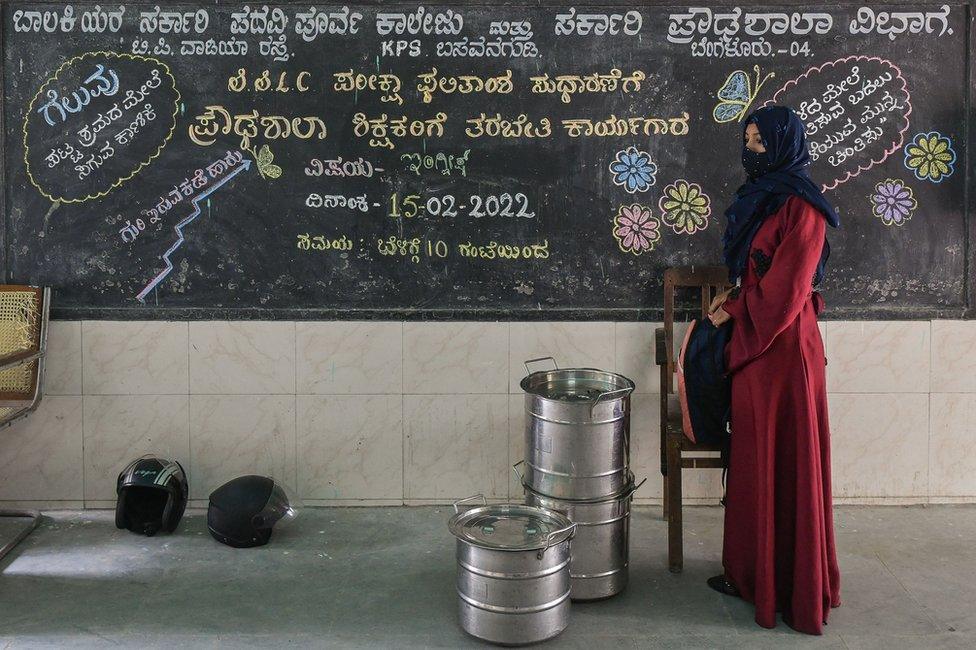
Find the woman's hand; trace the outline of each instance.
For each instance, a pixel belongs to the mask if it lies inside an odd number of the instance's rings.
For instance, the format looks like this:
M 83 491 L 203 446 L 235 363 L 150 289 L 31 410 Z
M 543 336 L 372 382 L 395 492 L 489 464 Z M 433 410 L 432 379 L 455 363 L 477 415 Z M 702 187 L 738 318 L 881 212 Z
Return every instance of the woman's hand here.
M 728 298 L 732 290 L 731 288 L 716 295 L 710 304 L 708 311 L 710 315 L 723 305 Z
M 714 326 L 718 327 L 731 319 L 731 315 L 729 314 L 723 309 L 720 307 L 716 310 L 708 314 L 708 317 Z
M 722 307 L 731 293 L 733 289 L 729 289 L 718 294 L 711 303 L 709 309 L 708 318 L 716 327 L 721 325 L 731 319 L 731 315 L 726 312 Z

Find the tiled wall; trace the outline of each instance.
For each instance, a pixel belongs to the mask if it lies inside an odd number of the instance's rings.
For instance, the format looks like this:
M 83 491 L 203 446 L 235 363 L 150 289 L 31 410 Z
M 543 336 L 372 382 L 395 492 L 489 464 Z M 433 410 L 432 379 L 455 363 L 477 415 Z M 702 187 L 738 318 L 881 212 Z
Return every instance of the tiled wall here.
M 613 369 L 637 381 L 632 423 L 636 475 L 650 479 L 638 494 L 642 502 L 660 503 L 657 367 L 652 358 L 653 323 L 150 322 L 56 321 L 51 324 L 45 398 L 36 414 L 0 432 L 0 505 L 29 505 L 40 508 L 113 506 L 115 477 L 128 460 L 149 451 L 177 458 L 190 472 L 191 498 L 199 505 L 218 484 L 244 472 L 269 473 L 297 486 L 306 504 L 368 505 L 441 502 L 479 492 L 499 500 L 520 495 L 509 467 L 522 453 L 523 399 L 519 389 L 525 359 L 552 354 L 561 364 Z M 892 322 L 822 322 L 827 347 L 835 495 L 839 502 L 899 503 L 976 501 L 976 321 Z M 685 471 L 685 494 L 690 502 L 715 503 L 722 492 L 718 470 Z

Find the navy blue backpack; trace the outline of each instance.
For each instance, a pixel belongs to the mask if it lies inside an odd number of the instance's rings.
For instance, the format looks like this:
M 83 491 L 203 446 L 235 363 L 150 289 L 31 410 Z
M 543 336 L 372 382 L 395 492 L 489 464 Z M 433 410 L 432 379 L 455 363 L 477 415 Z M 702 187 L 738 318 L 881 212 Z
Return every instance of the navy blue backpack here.
M 727 445 L 730 437 L 731 382 L 726 373 L 724 353 L 731 334 L 733 322 L 729 321 L 716 328 L 708 319 L 691 321 L 680 350 L 677 365 L 679 399 L 681 405 L 684 434 L 694 443 Z

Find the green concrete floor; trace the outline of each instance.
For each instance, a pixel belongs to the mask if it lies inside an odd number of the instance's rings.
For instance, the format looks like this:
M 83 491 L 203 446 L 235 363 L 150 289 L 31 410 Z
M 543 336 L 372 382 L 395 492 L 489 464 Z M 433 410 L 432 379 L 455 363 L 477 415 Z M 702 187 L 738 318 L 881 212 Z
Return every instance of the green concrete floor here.
M 145 538 L 114 529 L 112 514 L 104 511 L 49 513 L 48 519 L 0 565 L 0 649 L 36 647 L 421 648 L 485 647 L 459 630 L 456 620 L 454 541 L 446 529 L 450 507 L 305 509 L 299 519 L 262 549 L 236 550 L 217 544 L 206 531 L 204 512 L 190 512 L 176 534 Z M 625 593 L 605 602 L 573 605 L 571 626 L 545 648 L 790 648 L 976 648 L 976 506 L 931 506 L 927 507 L 837 507 L 836 514 L 844 606 L 832 611 L 824 637 L 806 637 L 781 624 L 773 631 L 757 627 L 749 604 L 708 591 L 704 579 L 719 571 L 722 509 L 713 507 L 686 508 L 686 562 L 684 574 L 671 575 L 666 568 L 666 529 L 658 508 L 635 509 L 631 550 L 631 584 Z M 0 522 L 0 540 L 13 534 L 12 522 Z

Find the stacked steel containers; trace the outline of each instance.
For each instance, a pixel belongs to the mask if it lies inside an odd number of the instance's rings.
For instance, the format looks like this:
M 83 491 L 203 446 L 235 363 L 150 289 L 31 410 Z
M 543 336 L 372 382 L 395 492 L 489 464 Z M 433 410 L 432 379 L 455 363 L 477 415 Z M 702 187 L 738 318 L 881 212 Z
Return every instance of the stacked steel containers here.
M 630 470 L 630 396 L 636 386 L 631 380 L 621 375 L 590 368 L 559 369 L 551 357 L 526 361 L 527 375 L 520 384 L 525 396 L 525 459 L 513 467 L 523 484 L 526 504 L 565 514 L 577 527 L 571 550 L 571 600 L 593 600 L 607 598 L 624 590 L 628 579 L 630 506 L 633 493 L 638 487 Z M 531 365 L 547 361 L 550 369 L 532 372 Z

